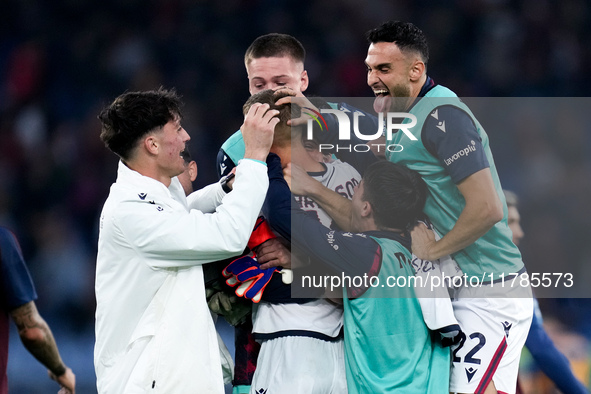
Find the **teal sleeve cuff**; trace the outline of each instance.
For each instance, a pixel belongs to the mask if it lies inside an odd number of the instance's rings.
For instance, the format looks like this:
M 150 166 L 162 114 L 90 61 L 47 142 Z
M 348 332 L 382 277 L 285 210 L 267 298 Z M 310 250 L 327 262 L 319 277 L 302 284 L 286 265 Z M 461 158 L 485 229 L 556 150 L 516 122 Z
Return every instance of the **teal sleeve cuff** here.
M 266 162 L 265 162 L 258 160 L 249 158 L 245 158 L 241 160 L 250 160 L 256 162 L 257 162 L 266 166 L 267 166 Z
M 251 386 L 249 385 L 237 385 L 239 386 L 234 386 L 233 389 L 232 394 L 249 394 Z

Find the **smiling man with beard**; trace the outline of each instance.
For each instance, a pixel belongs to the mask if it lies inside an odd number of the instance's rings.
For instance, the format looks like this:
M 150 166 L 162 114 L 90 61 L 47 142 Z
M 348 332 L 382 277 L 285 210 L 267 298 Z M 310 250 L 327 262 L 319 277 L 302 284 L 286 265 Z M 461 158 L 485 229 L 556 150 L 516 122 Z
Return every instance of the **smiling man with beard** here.
M 422 31 L 410 23 L 390 21 L 368 32 L 367 37 L 370 44 L 365 62 L 368 69 L 367 81 L 376 96 L 373 108 L 378 112 L 408 112 L 416 117 L 417 125 L 408 128 L 417 140 L 411 140 L 405 133 L 395 132 L 385 145 L 398 144 L 404 148 L 395 152 L 386 151 L 386 158 L 418 172 L 426 183 L 429 191 L 425 211 L 441 238 L 437 242 L 425 225 L 418 225 L 412 232 L 412 252 L 421 259 L 433 261 L 450 253 L 468 278 L 483 278 L 484 285 L 475 292 L 467 286 L 458 288 L 453 301 L 454 312 L 467 338 L 452 347 L 453 351 L 450 392 L 462 393 L 515 393 L 519 355 L 526 338 L 532 315 L 531 291 L 529 286 L 506 288 L 491 298 L 494 282 L 501 278 L 526 273 L 518 248 L 511 242 L 511 232 L 507 225 L 507 208 L 486 133 L 468 107 L 450 90 L 434 82 L 425 72 L 429 54 L 426 39 Z

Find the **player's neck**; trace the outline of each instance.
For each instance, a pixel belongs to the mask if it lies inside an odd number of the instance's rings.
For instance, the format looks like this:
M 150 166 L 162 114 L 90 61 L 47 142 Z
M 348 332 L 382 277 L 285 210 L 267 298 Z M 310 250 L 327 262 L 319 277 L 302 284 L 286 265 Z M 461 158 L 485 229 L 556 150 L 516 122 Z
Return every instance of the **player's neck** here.
M 270 149 L 270 152 L 273 153 L 277 154 L 280 158 L 281 159 L 282 167 L 284 169 L 287 164 L 287 163 L 291 162 L 291 154 L 292 154 L 290 145 L 281 145 L 277 144 L 274 142 Z
M 162 183 L 167 187 L 169 187 L 171 183 L 172 178 L 163 172 L 156 162 L 148 157 L 140 156 L 133 159 L 134 160 L 124 161 L 125 165 L 132 170 L 137 172 L 142 175 L 156 180 Z
M 412 85 L 411 96 L 412 100 L 418 97 L 427 79 L 427 75 L 425 72 L 418 81 Z
M 366 220 L 361 220 L 356 223 L 353 227 L 353 231 L 358 232 L 377 231 L 379 230 L 374 221 L 369 219 L 364 219 Z

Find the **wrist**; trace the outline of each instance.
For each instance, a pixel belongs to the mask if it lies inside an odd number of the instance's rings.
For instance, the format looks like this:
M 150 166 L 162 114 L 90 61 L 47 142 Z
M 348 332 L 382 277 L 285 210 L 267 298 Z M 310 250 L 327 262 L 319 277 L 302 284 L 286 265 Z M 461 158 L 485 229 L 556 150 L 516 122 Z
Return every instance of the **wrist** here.
M 250 159 L 266 163 L 267 153 L 248 152 L 247 150 L 244 155 L 244 159 Z
M 235 176 L 235 174 L 236 173 L 232 172 L 227 175 L 221 178 L 219 182 L 222 188 L 225 193 L 228 193 L 232 191 L 232 188 L 230 180 L 232 180 Z
M 439 251 L 441 245 L 439 241 L 434 241 L 427 250 L 426 253 L 428 257 L 426 260 L 430 261 L 434 261 L 445 255 L 447 253 L 441 253 L 440 249 Z
M 59 366 L 51 371 L 56 377 L 59 377 L 65 374 L 67 370 L 66 366 L 64 364 L 60 364 Z

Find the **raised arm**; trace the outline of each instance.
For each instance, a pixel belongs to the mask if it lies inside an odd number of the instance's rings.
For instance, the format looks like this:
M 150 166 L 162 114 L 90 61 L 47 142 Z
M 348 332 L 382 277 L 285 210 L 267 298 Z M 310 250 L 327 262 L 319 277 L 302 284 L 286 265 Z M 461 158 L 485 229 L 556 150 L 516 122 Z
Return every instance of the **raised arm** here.
M 312 178 L 302 169 L 295 165 L 286 167 L 286 178 L 290 178 L 291 189 L 294 194 L 308 196 L 315 200 L 327 213 L 342 230 L 347 231 L 351 231 L 351 212 L 352 202 L 345 196 L 341 195 L 334 191 L 326 187 L 320 182 Z
M 132 201 L 124 201 L 114 215 L 116 230 L 142 253 L 150 257 L 149 261 L 156 268 L 181 267 L 225 259 L 239 254 L 244 250 L 264 201 L 268 186 L 267 170 L 265 160 L 272 142 L 278 111 L 272 110 L 265 104 L 255 104 L 250 109 L 241 128 L 245 144 L 245 155 L 238 165 L 232 191 L 224 197 L 222 203 L 213 214 L 206 214 L 197 210 L 191 210 L 188 215 L 158 205 L 158 201 L 139 204 Z M 160 212 L 158 220 L 154 220 L 154 209 Z

